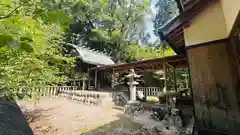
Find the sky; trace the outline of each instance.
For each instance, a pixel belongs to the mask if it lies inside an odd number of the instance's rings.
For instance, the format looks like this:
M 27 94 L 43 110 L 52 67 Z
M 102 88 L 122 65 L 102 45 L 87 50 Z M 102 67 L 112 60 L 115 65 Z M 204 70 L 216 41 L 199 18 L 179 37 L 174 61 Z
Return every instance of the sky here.
M 158 39 L 158 38 L 160 38 L 155 36 L 153 31 L 154 29 L 153 25 L 153 21 L 152 21 L 154 18 L 156 14 L 157 10 L 154 6 L 157 2 L 159 0 L 153 0 L 151 1 L 151 5 L 152 13 L 147 15 L 146 15 L 145 19 L 145 23 L 147 30 L 147 31 L 151 36 L 149 40 L 150 43 L 152 43 Z

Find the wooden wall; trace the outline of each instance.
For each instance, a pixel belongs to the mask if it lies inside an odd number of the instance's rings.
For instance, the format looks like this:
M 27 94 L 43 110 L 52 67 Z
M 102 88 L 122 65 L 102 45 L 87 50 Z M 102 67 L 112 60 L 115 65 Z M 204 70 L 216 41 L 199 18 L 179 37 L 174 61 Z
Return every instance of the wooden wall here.
M 213 135 L 216 130 L 216 135 L 219 132 L 225 133 L 233 135 L 240 135 L 240 105 L 238 101 L 240 98 L 239 79 L 237 69 L 237 64 L 235 54 L 231 45 L 227 39 L 216 42 L 209 43 L 208 45 L 201 46 L 190 48 L 188 48 L 188 57 L 193 93 L 195 111 L 196 119 L 196 126 L 208 132 L 201 133 L 205 135 L 209 134 Z

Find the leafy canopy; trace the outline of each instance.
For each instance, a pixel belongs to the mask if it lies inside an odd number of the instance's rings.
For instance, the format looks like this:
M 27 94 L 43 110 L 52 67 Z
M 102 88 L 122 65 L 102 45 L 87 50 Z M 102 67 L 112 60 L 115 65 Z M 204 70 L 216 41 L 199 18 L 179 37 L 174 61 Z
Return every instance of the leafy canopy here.
M 73 68 L 74 60 L 63 56 L 61 52 L 62 45 L 55 42 L 56 40 L 60 41 L 64 40 L 62 36 L 71 18 L 69 18 L 64 10 L 53 10 L 54 7 L 47 7 L 52 3 L 46 3 L 42 1 L 32 0 L 0 0 L 0 62 L 0 90 L 4 91 L 8 96 L 13 98 L 18 97 L 24 97 L 19 95 L 28 93 L 27 89 L 24 89 L 23 93 L 19 91 L 20 88 L 35 87 L 50 85 L 58 83 L 65 80 L 68 77 L 66 72 Z

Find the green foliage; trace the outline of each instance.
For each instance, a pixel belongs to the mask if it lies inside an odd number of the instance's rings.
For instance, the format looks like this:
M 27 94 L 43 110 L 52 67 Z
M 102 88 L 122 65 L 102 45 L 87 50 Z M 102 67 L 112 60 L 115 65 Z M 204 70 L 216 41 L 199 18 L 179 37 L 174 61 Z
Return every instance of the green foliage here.
M 149 72 L 145 72 L 143 75 L 144 85 L 146 87 L 159 87 L 163 88 L 164 84 L 164 81 L 159 79 L 162 77 L 163 77 L 163 76 L 156 73 L 157 72 L 149 71 Z
M 134 41 L 138 40 L 142 32 L 144 17 L 150 8 L 150 4 L 149 0 L 137 1 L 139 0 L 100 0 L 96 1 L 92 0 L 90 1 L 86 1 L 82 3 L 82 5 L 75 6 L 74 10 L 82 11 L 83 17 L 79 16 L 73 20 L 77 25 L 72 25 L 71 33 L 72 32 L 80 35 L 73 41 L 72 39 L 70 42 L 75 44 L 79 44 L 79 41 L 85 41 L 89 47 L 97 49 L 101 51 L 104 51 L 112 55 L 116 61 L 121 60 L 123 51 L 128 45 Z M 81 24 L 82 28 L 78 28 Z M 69 38 L 71 40 L 71 34 Z M 78 31 L 75 30 L 78 29 Z
M 155 6 L 158 10 L 154 20 L 153 19 L 154 27 L 154 32 L 157 36 L 159 34 L 157 34 L 160 28 L 165 24 L 178 15 L 179 15 L 179 10 L 177 6 L 177 4 L 175 0 L 158 0 L 158 1 Z
M 144 17 L 150 10 L 150 0 L 145 0 L 141 1 L 135 0 L 78 0 L 78 2 L 72 6 L 69 6 L 72 11 L 70 16 L 73 21 L 72 22 L 66 41 L 77 45 L 84 44 L 89 47 L 101 51 L 109 53 L 116 61 L 122 60 L 121 61 L 129 62 L 138 60 L 149 59 L 173 55 L 174 51 L 170 49 L 168 45 L 158 40 L 154 44 L 149 45 L 144 42 L 145 45 L 138 45 L 141 38 L 145 36 L 147 39 L 148 35 L 144 32 L 145 28 L 143 24 L 144 24 Z M 173 18 L 178 14 L 178 10 L 176 4 L 174 0 L 159 0 L 156 5 L 158 12 L 153 22 L 154 24 L 155 32 L 168 21 Z M 162 76 L 153 72 L 149 72 L 144 75 L 144 82 L 146 86 L 162 86 L 163 81 L 158 79 Z M 172 82 L 173 78 L 170 74 L 170 81 Z M 181 76 L 177 76 L 181 79 L 182 80 Z
M 178 68 L 178 70 L 177 68 L 175 72 L 176 74 L 176 79 L 177 87 L 180 88 L 185 88 L 189 87 L 188 84 L 189 86 L 188 82 L 189 83 L 188 73 L 187 69 L 182 68 Z M 174 90 L 174 78 L 173 69 L 169 69 L 168 73 L 167 71 L 168 76 L 167 81 L 168 79 L 168 88 Z
M 147 96 L 146 99 L 148 103 L 158 103 L 159 101 L 158 97 L 154 96 Z
M 69 20 L 64 10 L 53 11 L 54 7 L 48 7 L 52 3 L 40 2 L 33 0 L 0 0 L 0 32 L 1 30 L 0 39 L 0 90 L 4 91 L 9 97 L 22 99 L 27 93 L 30 87 L 37 87 L 56 84 L 67 79 L 66 75 L 74 66 L 74 59 L 65 57 L 61 54 L 62 45 L 55 42 L 55 40 L 63 40 L 62 36 Z M 24 90 L 20 92 L 20 88 L 24 88 Z
M 164 49 L 157 49 L 152 47 L 146 46 L 142 46 L 134 44 L 132 45 L 127 46 L 124 50 L 123 56 L 124 60 L 128 61 L 132 61 L 148 59 L 157 58 L 165 56 L 173 55 L 174 53 L 172 49 L 168 48 L 163 50 Z

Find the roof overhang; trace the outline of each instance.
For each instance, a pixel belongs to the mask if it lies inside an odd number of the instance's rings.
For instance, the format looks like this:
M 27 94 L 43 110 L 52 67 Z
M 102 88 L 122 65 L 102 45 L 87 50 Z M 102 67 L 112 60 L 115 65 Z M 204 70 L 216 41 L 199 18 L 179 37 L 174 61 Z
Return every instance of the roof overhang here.
M 159 34 L 161 39 L 164 41 L 166 41 L 177 54 L 183 54 L 186 52 L 185 49 L 184 30 L 184 28 L 188 27 L 190 24 L 192 19 L 204 9 L 211 4 L 212 4 L 220 0 L 176 0 L 180 9 L 180 15 L 175 18 L 160 28 Z
M 104 66 L 91 68 L 90 71 L 96 71 L 94 70 L 101 71 L 107 71 L 122 72 L 126 72 L 130 69 L 135 69 L 136 72 L 153 71 L 160 70 L 158 69 L 163 69 L 163 65 L 165 61 L 169 66 L 177 68 L 187 68 L 188 66 L 187 61 L 185 56 L 181 55 L 173 55 L 175 56 L 171 56 L 165 57 L 152 59 L 146 60 L 137 61 L 129 63 L 119 64 L 108 65 Z

